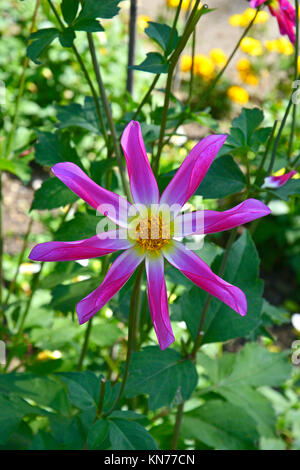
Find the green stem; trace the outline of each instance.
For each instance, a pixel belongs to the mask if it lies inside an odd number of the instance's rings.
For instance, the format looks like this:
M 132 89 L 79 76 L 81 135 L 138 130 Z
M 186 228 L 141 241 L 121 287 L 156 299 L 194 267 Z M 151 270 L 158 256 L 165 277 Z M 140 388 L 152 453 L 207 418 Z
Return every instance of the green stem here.
M 299 0 L 295 0 L 296 20 L 296 40 L 295 44 L 294 67 L 294 80 L 298 79 L 297 78 L 298 72 L 298 66 L 299 44 Z M 289 141 L 288 156 L 289 160 L 290 160 L 292 153 L 294 137 L 295 136 L 296 124 L 297 105 L 295 102 L 293 105 L 291 132 Z
M 170 99 L 171 90 L 173 75 L 176 66 L 181 53 L 186 45 L 198 22 L 203 13 L 204 7 L 202 7 L 199 11 L 198 7 L 201 0 L 196 0 L 196 2 L 186 26 L 185 30 L 181 39 L 170 60 L 169 69 L 167 79 L 165 94 L 165 98 L 163 110 L 162 115 L 160 131 L 157 153 L 153 159 L 152 165 L 153 169 L 155 175 L 157 175 L 159 167 L 159 163 L 162 151 L 164 144 L 164 136 L 166 127 L 168 111 Z
M 21 264 L 22 264 L 24 258 L 24 254 L 27 248 L 28 244 L 28 240 L 31 230 L 33 223 L 33 219 L 30 219 L 30 221 L 28 225 L 27 231 L 24 238 L 23 242 L 23 246 L 19 256 L 18 262 L 15 274 L 11 282 L 10 281 L 10 286 L 5 300 L 3 305 L 7 305 L 9 301 L 10 295 L 13 293 L 19 273 Z
M 127 79 L 126 85 L 126 89 L 131 95 L 133 91 L 133 74 L 134 72 L 132 68 L 131 68 L 134 64 L 136 44 L 136 29 L 137 7 L 137 0 L 130 0 L 130 10 L 129 33 L 129 39 L 128 56 Z
M 4 156 L 4 158 L 8 158 L 10 154 L 19 116 L 19 110 L 21 99 L 23 95 L 24 91 L 26 74 L 29 62 L 29 58 L 26 56 L 23 62 L 23 66 L 22 71 L 19 88 L 18 95 L 15 102 L 15 107 L 14 114 L 12 122 L 12 127 L 8 136 Z M 31 35 L 35 29 L 36 20 L 39 6 L 40 6 L 41 0 L 37 0 L 33 14 L 31 25 L 29 33 L 29 38 L 27 42 L 27 46 L 29 44 Z
M 188 102 L 186 103 L 190 104 L 192 97 L 193 93 L 194 77 L 194 71 L 195 55 L 196 37 L 196 28 L 193 33 L 192 44 L 192 62 L 190 74 L 189 93 L 188 98 Z
M 275 120 L 273 126 L 272 131 L 268 140 L 266 148 L 262 159 L 259 167 L 257 171 L 257 175 L 255 180 L 255 184 L 257 185 L 261 185 L 263 179 L 264 167 L 267 158 L 271 147 L 276 130 L 278 124 L 278 120 Z
M 77 370 L 80 371 L 82 370 L 83 363 L 88 347 L 89 339 L 91 331 L 92 326 L 92 322 L 93 318 L 91 318 L 88 322 L 85 332 L 83 345 L 81 351 L 80 358 L 79 356 L 79 361 L 77 366 Z
M 121 154 L 120 146 L 109 102 L 106 93 L 101 74 L 94 43 L 92 33 L 87 33 L 89 46 L 93 64 L 95 72 L 98 85 L 99 91 L 103 104 L 108 123 L 111 133 L 113 141 L 114 149 L 115 154 L 119 169 L 122 182 L 123 188 L 128 200 L 131 200 L 131 196 L 125 175 L 124 167 Z
M 139 299 L 141 288 L 140 288 L 143 272 L 143 263 L 139 268 L 137 274 L 134 287 L 132 292 L 131 299 L 130 311 L 128 329 L 128 341 L 127 354 L 126 358 L 125 365 L 121 387 L 117 397 L 112 406 L 108 411 L 103 414 L 105 417 L 111 414 L 115 409 L 119 403 L 122 397 L 123 392 L 125 388 L 128 376 L 131 357 L 133 350 L 134 346 L 135 334 L 135 326 L 137 314 L 137 310 L 139 303 Z
M 182 420 L 184 409 L 184 402 L 179 405 L 178 406 L 175 424 L 174 431 L 171 444 L 171 450 L 175 450 L 177 449 L 180 431 Z
M 105 392 L 106 380 L 103 376 L 100 381 L 100 394 L 98 407 L 97 412 L 97 416 L 100 417 L 102 413 L 104 401 Z
M 212 300 L 212 296 L 209 294 L 206 299 L 202 312 L 200 320 L 197 331 L 196 339 L 194 343 L 194 347 L 191 354 L 191 358 L 195 360 L 197 352 L 202 344 L 203 339 L 204 335 L 203 329 L 208 309 Z M 228 240 L 226 246 L 220 267 L 218 272 L 218 276 L 223 276 L 228 260 L 231 248 L 236 238 L 237 232 L 237 227 L 231 231 L 231 232 Z

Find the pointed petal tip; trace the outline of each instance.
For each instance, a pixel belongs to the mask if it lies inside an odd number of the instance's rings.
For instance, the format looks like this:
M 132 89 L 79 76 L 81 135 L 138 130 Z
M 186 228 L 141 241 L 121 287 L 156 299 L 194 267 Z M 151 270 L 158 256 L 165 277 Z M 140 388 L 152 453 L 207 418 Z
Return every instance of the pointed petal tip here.
M 170 335 L 168 339 L 166 339 L 163 341 L 159 341 L 159 346 L 162 351 L 166 350 L 171 344 L 175 342 L 175 337 L 172 335 Z

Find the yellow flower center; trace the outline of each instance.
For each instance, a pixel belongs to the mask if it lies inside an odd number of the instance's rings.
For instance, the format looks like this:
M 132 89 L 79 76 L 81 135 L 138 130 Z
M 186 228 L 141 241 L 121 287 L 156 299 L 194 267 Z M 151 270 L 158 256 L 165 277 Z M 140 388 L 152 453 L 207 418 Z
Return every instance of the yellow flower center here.
M 137 237 L 136 241 L 139 246 L 148 251 L 154 252 L 158 251 L 166 245 L 170 243 L 171 235 L 171 224 L 166 222 L 164 223 L 161 215 L 148 215 L 148 217 L 141 219 L 136 227 Z

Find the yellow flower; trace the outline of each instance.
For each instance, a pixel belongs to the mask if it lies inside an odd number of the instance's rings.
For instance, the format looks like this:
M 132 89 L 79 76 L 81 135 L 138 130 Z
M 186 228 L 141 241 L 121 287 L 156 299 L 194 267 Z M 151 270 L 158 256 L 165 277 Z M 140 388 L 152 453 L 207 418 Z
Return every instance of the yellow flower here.
M 260 41 L 256 39 L 249 37 L 245 37 L 241 42 L 241 48 L 242 50 L 250 55 L 254 56 L 258 56 L 262 54 L 263 52 L 262 46 Z
M 137 25 L 140 31 L 144 31 L 148 26 L 149 21 L 151 21 L 151 18 L 149 16 L 145 15 L 140 15 L 137 20 Z
M 266 41 L 265 41 L 264 45 L 268 51 L 273 52 L 277 52 L 277 40 L 268 40 Z
M 188 55 L 182 55 L 180 63 L 180 70 L 183 72 L 187 72 L 191 70 L 192 64 L 192 57 Z
M 227 94 L 230 100 L 237 103 L 242 105 L 247 103 L 249 100 L 249 95 L 247 91 L 243 88 L 238 86 L 232 86 L 227 90 Z
M 288 170 L 284 169 L 286 168 L 281 168 L 281 169 L 277 171 L 272 173 L 272 176 L 281 176 L 285 174 Z M 300 175 L 298 171 L 297 173 L 293 175 L 291 179 L 300 179 Z
M 250 71 L 251 72 L 245 71 L 241 71 L 240 70 L 239 75 L 241 79 L 244 83 L 252 86 L 256 86 L 259 84 L 259 80 L 258 76 L 254 73 Z
M 250 23 L 253 19 L 254 18 L 256 13 L 256 9 L 255 9 L 250 8 L 246 9 L 242 15 L 245 21 L 246 25 Z M 269 18 L 269 14 L 265 11 L 260 11 L 257 15 L 256 20 L 255 18 L 254 24 L 262 24 L 266 22 Z
M 281 37 L 281 38 L 277 40 L 277 52 L 286 55 L 292 55 L 294 51 L 292 43 L 286 38 L 285 37 Z
M 39 361 L 43 361 L 48 359 L 53 360 L 60 359 L 62 356 L 61 352 L 57 350 L 53 351 L 47 350 L 43 350 L 45 351 L 40 351 L 37 356 L 37 358 Z
M 228 58 L 227 56 L 221 48 L 213 48 L 210 52 L 209 54 L 211 58 L 215 65 L 219 67 L 223 67 L 227 62 Z
M 229 18 L 229 22 L 232 26 L 237 27 L 245 27 L 249 25 L 249 24 L 253 19 L 256 13 L 256 9 L 249 8 L 245 10 L 243 14 L 237 14 L 233 15 Z M 256 20 L 255 18 L 254 24 L 262 24 L 266 22 L 269 18 L 269 14 L 265 11 L 260 11 L 257 15 Z
M 182 10 L 188 10 L 190 6 L 193 7 L 195 3 L 195 0 L 183 0 L 182 5 Z M 167 7 L 173 8 L 177 8 L 180 2 L 180 0 L 167 0 Z M 203 7 L 200 1 L 199 8 Z
M 212 60 L 208 57 L 202 54 L 197 54 L 194 59 L 194 70 L 195 74 L 203 77 L 203 78 L 208 80 L 212 78 L 214 73 L 215 66 Z
M 247 22 L 245 25 L 245 18 L 240 14 L 235 14 L 231 16 L 230 15 L 229 21 L 230 25 L 236 27 L 243 27 L 247 26 Z
M 239 60 L 236 66 L 238 71 L 249 71 L 251 68 L 251 64 L 248 58 L 243 58 Z

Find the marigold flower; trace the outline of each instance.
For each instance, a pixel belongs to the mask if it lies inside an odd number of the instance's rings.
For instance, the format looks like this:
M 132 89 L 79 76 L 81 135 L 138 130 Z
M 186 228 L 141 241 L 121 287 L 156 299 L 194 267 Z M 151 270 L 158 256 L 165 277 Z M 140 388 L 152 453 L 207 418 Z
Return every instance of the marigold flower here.
M 239 75 L 242 81 L 246 84 L 253 86 L 257 86 L 259 83 L 259 77 L 254 73 L 250 71 L 250 72 L 239 71 Z
M 249 8 L 245 10 L 243 14 L 235 14 L 230 17 L 229 20 L 230 25 L 236 27 L 245 27 L 249 25 L 249 24 L 253 19 L 256 13 L 256 10 L 252 8 Z M 261 11 L 257 14 L 256 20 L 255 18 L 254 24 L 261 24 L 266 22 L 269 18 L 269 16 L 267 12 Z
M 262 54 L 263 52 L 262 46 L 260 41 L 251 37 L 246 37 L 242 39 L 241 44 L 240 46 L 242 50 L 250 55 L 254 56 L 258 56 Z
M 182 10 L 188 10 L 189 8 L 193 8 L 195 4 L 195 0 L 183 0 L 182 3 L 182 7 L 181 5 Z M 167 7 L 173 8 L 177 8 L 179 6 L 180 0 L 167 0 Z M 199 8 L 202 8 L 202 4 L 200 1 Z
M 194 72 L 195 74 L 200 76 L 207 80 L 211 79 L 213 76 L 215 68 L 214 62 L 208 57 L 202 54 L 196 54 L 194 58 Z
M 247 91 L 243 88 L 238 86 L 232 86 L 227 90 L 227 94 L 230 100 L 239 104 L 244 105 L 242 104 L 247 104 L 249 100 L 249 95 Z
M 192 64 L 192 57 L 188 55 L 183 55 L 181 56 L 180 65 L 180 70 L 183 72 L 187 72 L 191 70 Z
M 236 66 L 238 71 L 247 71 L 251 70 L 251 63 L 248 58 L 243 58 L 238 61 Z
M 256 8 L 261 5 L 268 2 L 268 7 L 270 12 L 272 16 L 276 17 L 279 27 L 280 33 L 283 35 L 288 35 L 290 41 L 294 44 L 296 40 L 295 28 L 296 24 L 296 15 L 295 8 L 290 4 L 288 0 L 270 0 L 272 1 L 264 0 L 251 0 L 249 5 L 253 8 Z
M 213 48 L 209 53 L 210 57 L 216 66 L 221 67 L 223 67 L 227 62 L 228 58 L 224 51 L 220 48 Z
M 277 43 L 277 52 L 286 55 L 292 55 L 294 51 L 293 45 L 291 43 L 287 38 L 283 37 L 281 38 L 279 38 L 276 43 Z
M 49 261 L 66 261 L 100 257 L 121 250 L 125 250 L 114 261 L 100 286 L 77 304 L 76 309 L 80 325 L 86 322 L 94 315 L 120 290 L 141 263 L 145 262 L 148 298 L 153 324 L 161 349 L 165 349 L 175 340 L 169 317 L 167 291 L 164 276 L 164 263 L 165 259 L 195 284 L 223 302 L 242 316 L 247 312 L 247 301 L 243 292 L 214 274 L 210 267 L 193 252 L 175 239 L 179 237 L 220 232 L 251 221 L 269 214 L 271 210 L 260 201 L 253 199 L 249 199 L 229 210 L 222 212 L 207 210 L 181 214 L 181 209 L 198 188 L 217 154 L 226 140 L 227 135 L 210 135 L 198 143 L 188 155 L 161 196 L 147 156 L 139 123 L 132 120 L 123 132 L 121 143 L 125 156 L 134 205 L 130 204 L 126 199 L 97 185 L 76 165 L 70 162 L 57 163 L 51 171 L 79 197 L 117 224 L 119 228 L 108 232 L 104 232 L 87 239 L 69 242 L 47 242 L 35 246 L 28 257 L 32 260 Z M 199 215 L 202 223 L 199 228 Z
M 148 26 L 151 19 L 149 16 L 145 15 L 140 15 L 137 20 L 137 25 L 140 31 L 144 31 Z

